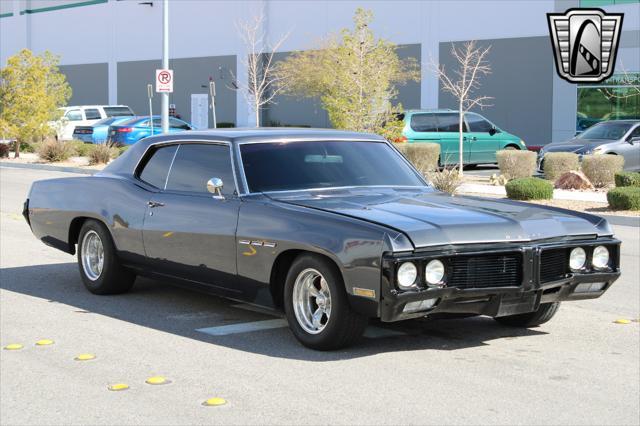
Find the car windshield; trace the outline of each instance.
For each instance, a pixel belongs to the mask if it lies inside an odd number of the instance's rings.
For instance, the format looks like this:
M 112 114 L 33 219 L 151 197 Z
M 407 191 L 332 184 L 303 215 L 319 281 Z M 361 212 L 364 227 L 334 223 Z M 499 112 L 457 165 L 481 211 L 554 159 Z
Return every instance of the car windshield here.
M 393 148 L 382 142 L 326 141 L 300 141 L 293 142 L 255 143 L 243 144 L 240 149 L 246 178 L 250 192 L 280 191 L 352 186 L 426 186 L 417 174 Z
M 628 122 L 608 122 L 604 123 L 599 123 L 589 128 L 578 136 L 577 139 L 599 139 L 616 140 L 622 138 L 627 131 L 632 127 L 634 123 Z
M 103 108 L 105 113 L 108 117 L 125 116 L 132 116 L 134 115 L 132 110 L 128 107 L 124 106 L 120 107 L 105 107 Z

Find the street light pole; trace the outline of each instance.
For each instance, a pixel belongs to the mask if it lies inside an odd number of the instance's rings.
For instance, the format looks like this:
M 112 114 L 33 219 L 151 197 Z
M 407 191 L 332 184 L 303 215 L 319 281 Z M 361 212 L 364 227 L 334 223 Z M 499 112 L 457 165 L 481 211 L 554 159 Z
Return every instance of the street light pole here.
M 169 69 L 169 0 L 163 0 L 163 49 L 162 68 L 166 70 Z M 168 133 L 169 127 L 169 93 L 161 93 L 161 119 L 162 133 Z

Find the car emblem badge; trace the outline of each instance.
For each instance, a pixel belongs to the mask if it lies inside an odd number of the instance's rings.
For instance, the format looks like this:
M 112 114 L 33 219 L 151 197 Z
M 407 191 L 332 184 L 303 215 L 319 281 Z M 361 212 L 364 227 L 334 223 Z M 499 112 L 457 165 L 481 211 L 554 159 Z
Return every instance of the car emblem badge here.
M 623 13 L 606 13 L 600 9 L 570 9 L 564 13 L 547 13 L 549 29 L 555 56 L 556 69 L 560 77 L 570 82 L 576 83 L 591 82 L 601 82 L 613 74 L 623 18 Z

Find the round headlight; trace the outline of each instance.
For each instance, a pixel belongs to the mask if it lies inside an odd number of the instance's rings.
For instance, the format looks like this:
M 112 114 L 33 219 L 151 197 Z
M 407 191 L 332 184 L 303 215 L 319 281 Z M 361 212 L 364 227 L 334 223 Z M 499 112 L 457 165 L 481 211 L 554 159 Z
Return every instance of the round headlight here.
M 436 285 L 441 284 L 445 274 L 445 268 L 443 263 L 439 260 L 431 260 L 427 265 L 425 269 L 425 279 L 429 285 Z
M 592 259 L 592 264 L 594 268 L 599 269 L 607 269 L 609 262 L 609 253 L 608 249 L 604 246 L 599 246 L 594 249 Z
M 586 261 L 586 253 L 584 249 L 579 247 L 573 249 L 570 253 L 569 265 L 572 270 L 578 270 L 582 269 L 585 265 Z
M 397 275 L 397 280 L 398 284 L 401 289 L 408 289 L 413 287 L 416 281 L 417 275 L 417 269 L 414 263 L 410 262 L 405 262 L 398 268 Z

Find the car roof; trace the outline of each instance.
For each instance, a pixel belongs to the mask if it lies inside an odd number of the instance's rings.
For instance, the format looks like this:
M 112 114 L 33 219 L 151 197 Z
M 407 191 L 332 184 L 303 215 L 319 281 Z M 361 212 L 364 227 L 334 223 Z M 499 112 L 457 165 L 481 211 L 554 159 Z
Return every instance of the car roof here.
M 446 108 L 439 108 L 437 109 L 413 109 L 405 110 L 405 114 L 424 113 L 445 113 L 458 112 L 457 110 Z
M 126 105 L 71 105 L 73 106 L 68 106 L 59 108 L 59 109 L 70 110 L 68 109 L 83 108 L 94 108 L 101 107 L 99 108 L 112 107 L 123 107 L 130 108 Z
M 120 174 L 129 175 L 133 173 L 138 162 L 150 145 L 168 142 L 226 142 L 233 144 L 247 142 L 276 142 L 299 141 L 368 141 L 387 142 L 384 138 L 375 134 L 328 129 L 306 128 L 235 128 L 213 129 L 194 131 L 187 131 L 153 136 L 142 139 L 136 143 L 121 156 L 106 167 L 103 172 L 107 174 Z

